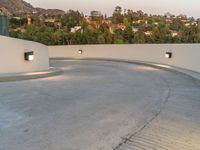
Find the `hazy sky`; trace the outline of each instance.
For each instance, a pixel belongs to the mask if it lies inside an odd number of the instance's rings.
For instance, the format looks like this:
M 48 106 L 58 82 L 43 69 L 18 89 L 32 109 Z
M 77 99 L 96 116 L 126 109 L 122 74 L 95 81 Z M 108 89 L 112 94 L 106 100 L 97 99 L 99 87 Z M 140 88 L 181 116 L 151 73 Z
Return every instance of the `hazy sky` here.
M 113 13 L 114 7 L 118 5 L 122 7 L 127 9 L 131 9 L 135 11 L 138 10 L 142 10 L 147 13 L 156 14 L 163 14 L 167 12 L 170 12 L 177 15 L 178 14 L 185 14 L 188 16 L 192 16 L 196 18 L 200 18 L 200 0 L 26 0 L 24 1 L 30 2 L 33 6 L 37 7 L 48 8 L 56 8 L 61 9 L 66 11 L 70 9 L 77 10 L 78 10 L 87 14 L 92 10 L 98 10 L 102 12 L 103 14 L 107 14 L 109 15 Z

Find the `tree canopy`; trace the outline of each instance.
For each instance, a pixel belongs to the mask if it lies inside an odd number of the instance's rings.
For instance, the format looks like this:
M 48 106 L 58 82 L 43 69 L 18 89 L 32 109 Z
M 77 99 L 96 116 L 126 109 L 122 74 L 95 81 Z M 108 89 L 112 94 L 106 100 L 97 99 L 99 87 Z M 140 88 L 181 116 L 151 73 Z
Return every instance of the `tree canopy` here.
M 100 11 L 92 11 L 90 16 L 86 16 L 78 11 L 70 10 L 64 15 L 53 16 L 45 15 L 41 16 L 35 15 L 31 15 L 32 24 L 27 24 L 27 17 L 17 18 L 9 18 L 9 26 L 10 36 L 12 37 L 30 40 L 40 42 L 47 45 L 62 45 L 85 44 L 123 44 L 146 43 L 200 43 L 200 19 L 188 18 L 185 16 L 176 16 L 168 14 L 162 16 L 160 15 L 149 15 L 141 11 L 135 11 L 128 9 L 124 9 L 120 6 L 116 6 L 111 17 L 107 17 L 106 15 L 102 15 Z

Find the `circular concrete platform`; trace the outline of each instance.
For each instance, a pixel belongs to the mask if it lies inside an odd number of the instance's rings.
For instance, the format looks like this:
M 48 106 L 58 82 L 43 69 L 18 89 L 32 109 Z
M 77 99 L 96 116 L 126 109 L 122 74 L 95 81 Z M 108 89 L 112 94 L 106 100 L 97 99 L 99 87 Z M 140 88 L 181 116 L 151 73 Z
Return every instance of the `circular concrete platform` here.
M 32 80 L 0 83 L 0 150 L 101 150 L 196 150 L 200 150 L 200 82 L 183 74 L 162 70 L 148 66 L 128 63 L 107 61 L 83 60 L 51 60 L 51 66 L 61 68 L 65 73 L 59 76 Z

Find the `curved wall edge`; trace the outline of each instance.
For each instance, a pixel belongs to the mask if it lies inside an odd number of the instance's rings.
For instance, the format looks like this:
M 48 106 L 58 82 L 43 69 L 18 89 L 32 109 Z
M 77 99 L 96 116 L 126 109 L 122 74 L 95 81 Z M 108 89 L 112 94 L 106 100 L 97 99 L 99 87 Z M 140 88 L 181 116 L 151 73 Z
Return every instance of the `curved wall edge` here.
M 11 73 L 16 73 L 31 72 L 47 70 L 49 69 L 49 64 L 48 47 L 42 44 L 30 41 L 27 41 L 13 38 L 2 36 L 0 36 L 0 74 Z M 32 51 L 34 52 L 34 60 L 32 61 L 25 61 L 24 57 L 24 53 L 27 52 L 29 52 Z
M 52 58 L 70 58 L 68 57 L 75 58 L 98 58 L 117 59 L 121 59 L 141 61 L 168 65 L 177 67 L 182 68 L 200 73 L 200 44 L 129 44 L 125 45 L 81 45 L 59 46 L 50 46 L 48 47 L 49 51 L 49 57 Z M 168 60 L 165 56 L 166 51 L 167 52 L 171 52 L 172 54 L 172 58 Z M 83 52 L 82 54 L 78 53 L 78 50 L 82 50 Z

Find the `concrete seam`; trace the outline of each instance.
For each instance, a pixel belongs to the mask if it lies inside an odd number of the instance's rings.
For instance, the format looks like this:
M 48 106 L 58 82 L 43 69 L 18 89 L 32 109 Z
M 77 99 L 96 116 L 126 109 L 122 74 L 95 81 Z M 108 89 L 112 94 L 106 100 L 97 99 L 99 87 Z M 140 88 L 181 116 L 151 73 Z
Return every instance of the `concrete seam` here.
M 114 148 L 113 149 L 113 150 L 117 150 L 118 149 L 129 141 L 131 141 L 131 139 L 135 137 L 138 133 L 140 133 L 149 125 L 162 113 L 166 106 L 167 102 L 168 102 L 171 95 L 171 89 L 169 84 L 167 80 L 161 77 L 159 78 L 161 79 L 166 83 L 168 91 L 167 95 L 164 101 L 162 106 L 161 106 L 159 111 L 145 124 L 135 132 L 129 136 L 125 138 L 123 138 L 123 141 Z

